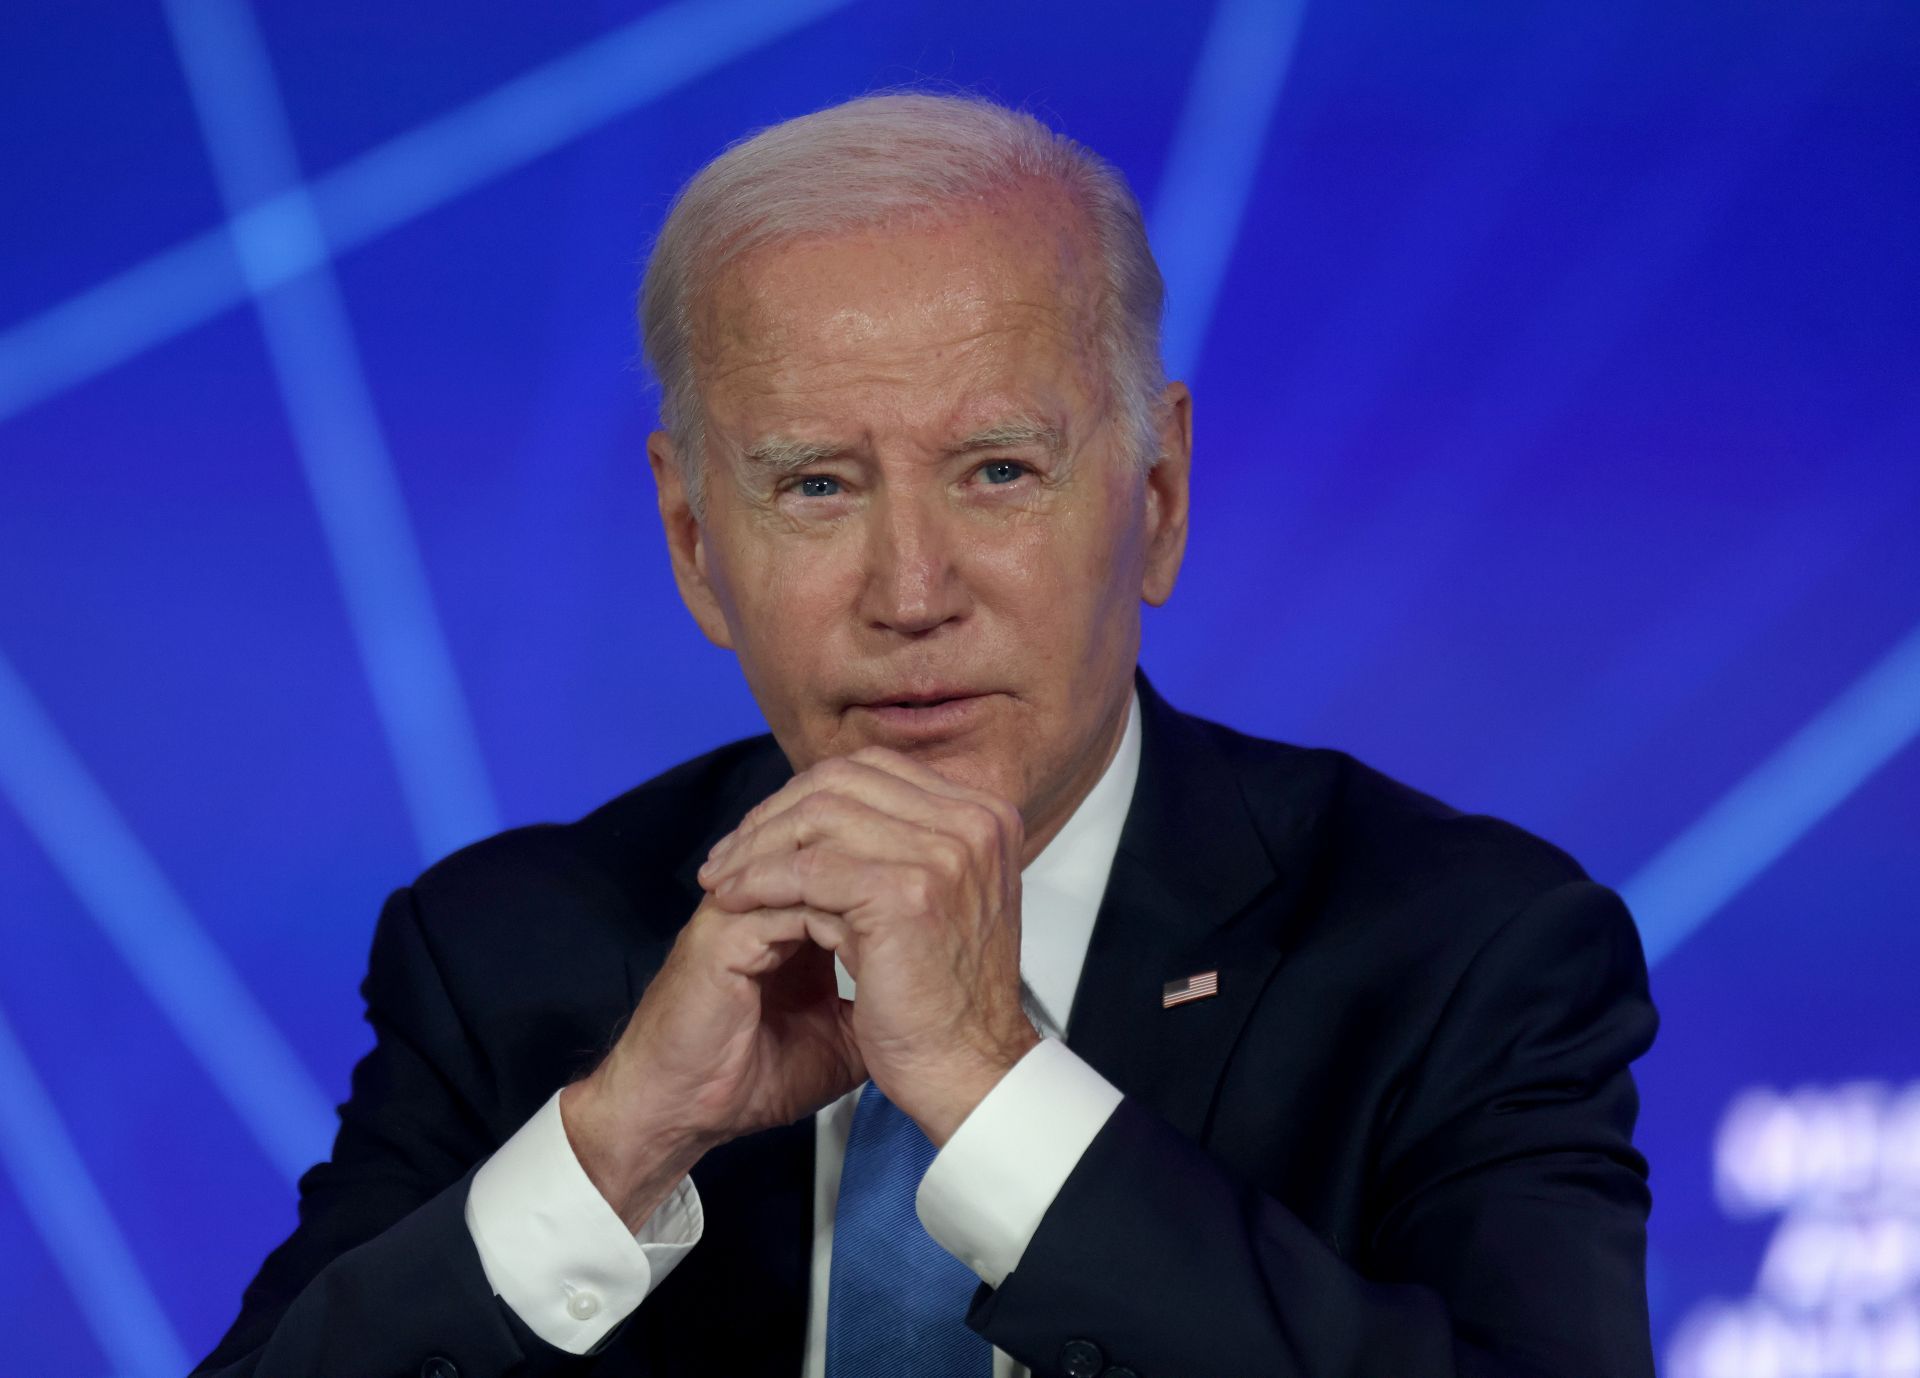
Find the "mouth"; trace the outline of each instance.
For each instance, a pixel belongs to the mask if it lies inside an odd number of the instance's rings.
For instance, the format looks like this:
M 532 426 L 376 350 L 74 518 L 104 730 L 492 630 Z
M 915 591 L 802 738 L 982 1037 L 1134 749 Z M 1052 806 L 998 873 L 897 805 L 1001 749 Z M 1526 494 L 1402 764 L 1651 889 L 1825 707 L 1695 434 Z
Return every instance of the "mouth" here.
M 864 721 L 882 742 L 924 742 L 957 735 L 977 725 L 995 696 L 992 692 L 945 687 L 887 694 L 852 704 L 849 711 Z
M 872 700 L 858 705 L 871 709 L 895 708 L 900 709 L 927 709 L 980 696 L 975 694 L 962 692 L 941 692 L 929 694 L 911 694 L 893 698 Z

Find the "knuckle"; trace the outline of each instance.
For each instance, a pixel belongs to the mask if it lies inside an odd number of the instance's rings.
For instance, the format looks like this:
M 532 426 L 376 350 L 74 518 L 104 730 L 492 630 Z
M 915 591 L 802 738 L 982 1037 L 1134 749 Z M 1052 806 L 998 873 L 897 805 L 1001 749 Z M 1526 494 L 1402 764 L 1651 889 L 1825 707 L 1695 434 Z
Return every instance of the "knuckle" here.
M 934 834 L 929 837 L 927 852 L 930 861 L 949 876 L 957 876 L 966 870 L 972 858 L 972 849 L 966 842 L 946 834 Z
M 909 867 L 900 879 L 901 898 L 913 909 L 922 910 L 930 908 L 937 889 L 935 879 L 928 870 L 921 867 Z
M 843 786 L 859 775 L 860 766 L 851 757 L 837 756 L 828 758 L 815 766 L 812 772 L 817 780 L 831 786 Z
M 978 847 L 990 847 L 998 841 L 1003 831 L 1004 821 L 996 809 L 987 803 L 969 803 L 965 815 L 969 839 Z
M 1024 822 L 1019 809 L 1009 801 L 994 797 L 989 806 L 996 820 L 999 836 L 1017 846 L 1024 836 Z

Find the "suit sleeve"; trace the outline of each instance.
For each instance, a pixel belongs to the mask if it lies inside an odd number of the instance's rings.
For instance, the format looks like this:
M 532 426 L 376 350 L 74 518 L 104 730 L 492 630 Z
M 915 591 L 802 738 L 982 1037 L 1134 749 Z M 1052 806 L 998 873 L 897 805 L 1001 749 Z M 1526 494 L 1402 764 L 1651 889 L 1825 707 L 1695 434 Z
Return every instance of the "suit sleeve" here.
M 1627 1065 L 1650 1045 L 1656 1023 L 1637 934 L 1622 903 L 1604 887 L 1578 880 L 1545 893 L 1502 925 L 1467 966 L 1369 1155 L 1373 1186 L 1366 1236 L 1335 1250 L 1278 1201 L 1242 1180 L 1133 1099 L 1123 1100 L 1056 1196 L 1018 1265 L 997 1290 L 977 1292 L 968 1323 L 1042 1377 L 1130 1370 L 1141 1378 L 1200 1378 L 1257 1372 L 1295 1378 L 1651 1378 L 1645 1292 L 1646 1165 L 1630 1143 L 1638 1103 Z
M 493 1295 L 467 1224 L 464 1207 L 473 1170 L 498 1144 L 477 1110 L 479 1057 L 441 980 L 408 889 L 390 896 L 378 923 L 363 993 L 376 1046 L 356 1067 L 331 1157 L 305 1174 L 299 1184 L 298 1225 L 248 1285 L 236 1324 L 194 1373 L 211 1378 L 406 1378 L 451 1367 L 463 1378 L 568 1372 L 583 1361 L 542 1343 Z

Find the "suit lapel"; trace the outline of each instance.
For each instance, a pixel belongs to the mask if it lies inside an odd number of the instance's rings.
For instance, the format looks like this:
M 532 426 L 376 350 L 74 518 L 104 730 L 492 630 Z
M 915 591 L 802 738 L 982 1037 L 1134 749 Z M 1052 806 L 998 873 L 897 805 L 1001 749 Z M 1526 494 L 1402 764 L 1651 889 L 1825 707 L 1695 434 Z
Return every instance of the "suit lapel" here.
M 1200 1140 L 1229 1052 L 1281 956 L 1278 931 L 1265 911 L 1250 916 L 1247 909 L 1283 879 L 1243 799 L 1237 775 L 1205 728 L 1166 705 L 1141 674 L 1137 679 L 1142 715 L 1141 761 L 1137 783 L 1074 1000 L 1067 1036 L 1068 1044 L 1121 1090 L 1150 1106 L 1188 1137 Z M 1163 1009 L 1165 983 L 1210 971 L 1218 972 L 1218 994 Z
M 1283 953 L 1268 905 L 1249 911 L 1285 879 L 1247 808 L 1234 770 L 1204 726 L 1169 707 L 1139 674 L 1143 742 L 1139 775 L 1068 1022 L 1067 1042 L 1096 1069 L 1190 1137 L 1200 1140 L 1229 1053 Z M 633 1337 L 663 1375 L 709 1373 L 715 1353 L 732 1352 L 740 1372 L 798 1372 L 803 1348 L 812 1246 L 813 1117 L 791 1126 L 742 1139 L 709 1156 L 694 1173 L 708 1207 L 708 1236 L 660 1287 L 685 1303 L 654 1308 L 654 1315 L 675 1311 L 679 1322 Z M 791 777 L 785 761 L 770 739 L 716 802 L 710 834 L 674 875 L 668 901 L 690 916 L 701 894 L 694 874 L 711 843 L 733 830 L 745 812 Z M 737 1294 L 749 1274 L 761 1315 L 751 1344 L 730 1319 L 714 1332 L 684 1324 L 695 1299 Z M 1218 972 L 1219 994 L 1164 1010 L 1160 998 L 1165 983 L 1206 971 Z M 632 954 L 628 970 L 636 1001 L 664 954 L 664 946 L 649 942 Z
M 674 876 L 674 881 L 689 902 L 688 915 L 702 894 L 697 874 L 713 845 L 736 829 L 746 813 L 789 781 L 793 775 L 791 767 L 771 735 L 755 739 L 760 748 L 745 758 L 720 796 L 713 810 L 711 823 L 699 843 L 682 861 Z

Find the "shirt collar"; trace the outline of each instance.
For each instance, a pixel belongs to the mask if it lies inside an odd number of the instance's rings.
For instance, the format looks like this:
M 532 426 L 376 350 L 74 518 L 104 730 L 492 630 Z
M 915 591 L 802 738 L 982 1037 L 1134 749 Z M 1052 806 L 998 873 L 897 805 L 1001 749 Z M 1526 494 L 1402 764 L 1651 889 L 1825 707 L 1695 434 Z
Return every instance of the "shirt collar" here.
M 1022 872 L 1022 888 L 1029 893 L 1038 888 L 1096 907 L 1102 897 L 1137 780 L 1141 748 L 1141 715 L 1137 691 L 1131 693 L 1126 723 L 1119 746 L 1101 777 L 1052 840 Z
M 1134 790 L 1140 761 L 1140 711 L 1137 694 L 1131 702 L 1121 742 L 1100 779 L 1047 847 L 1022 873 L 1021 962 L 1026 1010 L 1044 1034 L 1063 1036 Z

